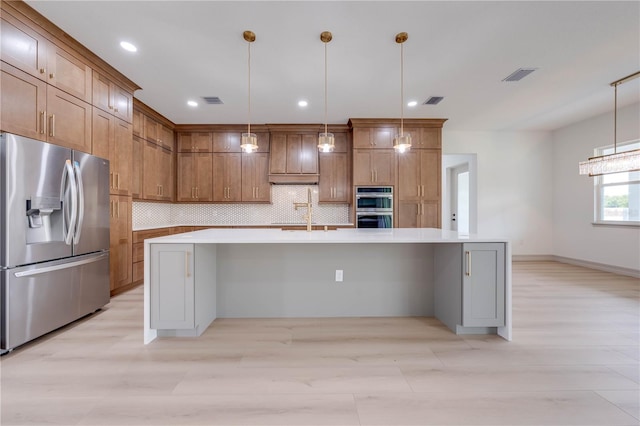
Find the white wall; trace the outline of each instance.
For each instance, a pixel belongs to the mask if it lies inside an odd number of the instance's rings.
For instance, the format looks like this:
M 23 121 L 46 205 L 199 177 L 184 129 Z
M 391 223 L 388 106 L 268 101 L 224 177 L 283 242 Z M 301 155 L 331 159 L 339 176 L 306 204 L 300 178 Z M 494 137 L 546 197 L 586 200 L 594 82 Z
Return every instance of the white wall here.
M 478 203 L 477 218 L 478 234 L 501 236 L 508 238 L 512 243 L 513 255 L 551 255 L 553 250 L 552 239 L 553 224 L 552 191 L 553 178 L 551 132 L 492 132 L 448 131 L 443 128 L 443 154 L 456 154 L 477 153 L 477 197 Z
M 553 220 L 554 224 L 553 253 L 558 256 L 632 269 L 640 270 L 640 229 L 628 227 L 598 226 L 592 225 L 594 207 L 593 178 L 578 175 L 578 162 L 593 156 L 594 148 L 613 144 L 613 112 L 582 121 L 557 130 L 552 133 L 554 161 L 553 166 L 554 179 L 553 200 Z M 640 138 L 640 103 L 618 109 L 618 143 Z

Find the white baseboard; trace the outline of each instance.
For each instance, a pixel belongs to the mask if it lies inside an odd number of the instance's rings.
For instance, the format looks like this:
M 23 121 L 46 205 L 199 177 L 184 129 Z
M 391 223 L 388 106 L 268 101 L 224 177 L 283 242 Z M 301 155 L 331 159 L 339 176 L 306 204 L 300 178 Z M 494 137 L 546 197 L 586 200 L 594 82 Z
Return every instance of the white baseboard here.
M 555 260 L 553 255 L 512 255 L 512 261 L 519 262 L 544 261 L 553 261 Z
M 594 262 L 570 258 L 559 256 L 553 256 L 554 260 L 561 263 L 565 263 L 603 271 L 610 272 L 622 275 L 629 276 L 636 278 L 640 278 L 640 270 L 629 268 L 610 265 Z
M 512 255 L 512 261 L 517 262 L 553 261 L 580 266 L 592 269 L 619 274 L 636 278 L 640 278 L 640 270 L 604 264 L 595 262 L 552 255 Z

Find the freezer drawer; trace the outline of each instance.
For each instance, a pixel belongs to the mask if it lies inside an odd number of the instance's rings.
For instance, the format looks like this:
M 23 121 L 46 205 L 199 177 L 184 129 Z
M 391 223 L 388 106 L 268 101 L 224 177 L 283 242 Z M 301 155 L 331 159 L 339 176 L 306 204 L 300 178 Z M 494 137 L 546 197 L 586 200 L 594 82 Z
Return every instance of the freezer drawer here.
M 101 308 L 109 302 L 109 252 L 97 253 L 1 271 L 0 280 L 1 335 L 0 342 L 2 352 L 9 350 L 67 324 Z

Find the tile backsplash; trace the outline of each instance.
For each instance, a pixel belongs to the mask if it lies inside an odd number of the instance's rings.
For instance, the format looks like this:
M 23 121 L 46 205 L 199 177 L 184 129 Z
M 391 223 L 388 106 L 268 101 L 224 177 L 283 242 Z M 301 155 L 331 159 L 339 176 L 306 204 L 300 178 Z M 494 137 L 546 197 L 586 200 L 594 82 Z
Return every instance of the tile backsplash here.
M 134 230 L 158 227 L 186 225 L 201 226 L 295 224 L 305 222 L 304 217 L 306 209 L 294 210 L 293 202 L 307 202 L 307 189 L 311 187 L 313 211 L 313 222 L 320 224 L 349 224 L 349 206 L 345 204 L 318 204 L 318 187 L 314 185 L 271 185 L 272 204 L 174 204 L 166 203 L 134 202 L 132 211 L 133 221 L 132 226 Z

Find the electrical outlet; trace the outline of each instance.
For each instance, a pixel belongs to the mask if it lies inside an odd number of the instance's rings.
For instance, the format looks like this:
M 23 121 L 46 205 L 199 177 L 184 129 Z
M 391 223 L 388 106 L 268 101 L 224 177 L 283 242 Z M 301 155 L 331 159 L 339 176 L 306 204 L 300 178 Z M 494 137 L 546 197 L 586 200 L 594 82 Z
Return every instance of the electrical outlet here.
M 343 280 L 343 270 L 336 270 L 335 275 L 335 281 L 338 282 L 342 282 Z

